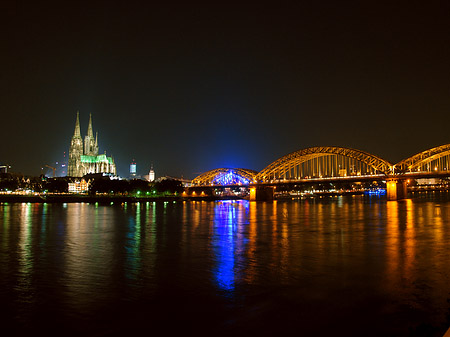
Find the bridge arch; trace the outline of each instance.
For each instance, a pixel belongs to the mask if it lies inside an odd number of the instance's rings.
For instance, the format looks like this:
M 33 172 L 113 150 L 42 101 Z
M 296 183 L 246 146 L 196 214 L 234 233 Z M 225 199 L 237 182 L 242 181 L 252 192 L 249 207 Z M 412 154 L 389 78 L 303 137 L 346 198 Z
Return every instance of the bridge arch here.
M 446 171 L 450 170 L 450 144 L 444 145 L 432 148 L 419 153 L 401 161 L 395 165 L 395 169 L 399 171 L 406 172 L 417 172 Z
M 256 175 L 255 181 L 260 182 L 265 182 L 278 179 L 299 179 L 311 177 L 333 177 L 345 175 L 389 174 L 393 166 L 390 162 L 372 154 L 359 150 L 341 147 L 310 147 L 308 148 L 293 152 L 280 158 L 269 165 Z
M 247 185 L 252 182 L 258 171 L 248 169 L 236 168 L 218 168 L 206 172 L 198 176 L 192 180 L 192 185 L 197 186 L 224 185 Z

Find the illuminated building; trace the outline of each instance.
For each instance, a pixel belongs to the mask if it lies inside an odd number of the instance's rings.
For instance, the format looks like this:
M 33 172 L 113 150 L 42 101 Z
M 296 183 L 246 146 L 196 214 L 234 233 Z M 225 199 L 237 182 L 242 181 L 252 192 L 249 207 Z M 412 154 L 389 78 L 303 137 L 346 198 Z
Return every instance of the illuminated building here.
M 130 165 L 130 178 L 134 179 L 135 177 L 136 179 L 136 163 L 134 159 L 133 160 Z
M 153 182 L 155 179 L 155 173 L 153 169 L 153 166 L 151 166 L 151 168 L 149 172 L 149 182 Z
M 76 124 L 69 151 L 68 170 L 68 176 L 75 177 L 81 177 L 87 174 L 94 173 L 105 173 L 115 175 L 116 173 L 116 167 L 112 157 L 107 157 L 106 153 L 98 155 L 99 148 L 98 145 L 98 135 L 94 138 L 92 124 L 92 116 L 90 116 L 87 134 L 83 142 L 81 135 L 79 119 L 79 113 L 77 112 Z
M 10 165 L 0 165 L 0 173 L 8 173 L 8 169 L 12 168 L 11 167 Z
M 68 185 L 68 192 L 73 193 L 87 193 L 89 189 L 89 182 L 87 182 L 83 179 L 80 180 L 82 181 L 69 182 Z

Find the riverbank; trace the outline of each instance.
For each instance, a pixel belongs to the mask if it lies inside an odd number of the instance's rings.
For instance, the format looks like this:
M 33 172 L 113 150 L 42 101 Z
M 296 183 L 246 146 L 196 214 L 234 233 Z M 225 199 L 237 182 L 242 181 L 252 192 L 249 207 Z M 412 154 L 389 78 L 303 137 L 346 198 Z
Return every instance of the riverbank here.
M 144 202 L 162 202 L 185 201 L 209 201 L 232 200 L 240 200 L 244 199 L 248 200 L 248 197 L 234 196 L 165 196 L 149 197 L 145 196 L 141 197 L 117 195 L 100 195 L 64 194 L 45 194 L 41 195 L 19 194 L 0 194 L 0 203 L 92 203 L 109 204 L 131 202 L 129 203 Z M 289 200 L 303 198 L 311 198 L 330 197 L 356 195 L 373 195 L 384 196 L 383 191 L 360 191 L 335 191 L 331 192 L 325 191 L 306 194 L 278 194 L 274 196 L 274 200 Z M 410 189 L 409 187 L 408 192 L 417 193 L 424 193 L 436 191 L 448 191 L 448 188 L 440 188 Z
M 129 203 L 138 202 L 162 202 L 185 201 L 189 200 L 204 201 L 227 200 L 235 200 L 242 199 L 241 197 L 229 196 L 225 197 L 213 196 L 194 197 L 172 196 L 146 197 L 123 196 L 111 195 L 98 195 L 94 196 L 73 194 L 37 195 L 1 194 L 0 197 L 0 203 L 96 203 L 105 204 L 131 202 Z

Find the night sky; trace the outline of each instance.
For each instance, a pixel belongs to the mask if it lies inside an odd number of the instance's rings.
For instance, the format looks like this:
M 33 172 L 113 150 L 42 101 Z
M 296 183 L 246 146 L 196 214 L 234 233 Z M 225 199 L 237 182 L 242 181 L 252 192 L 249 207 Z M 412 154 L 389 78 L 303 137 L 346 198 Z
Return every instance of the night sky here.
M 432 147 L 450 143 L 450 2 L 442 1 L 440 5 L 390 2 L 300 1 L 293 7 L 233 4 L 228 2 L 207 6 L 197 3 L 186 5 L 156 5 L 151 1 L 141 3 L 124 1 L 118 6 L 109 1 L 61 1 L 51 5 L 44 5 L 37 1 L 32 5 L 20 1 L 2 3 L 0 98 L 1 117 L 0 138 L 0 163 L 9 164 L 15 172 L 39 176 L 42 166 L 62 160 L 64 151 L 68 152 L 78 110 L 83 138 L 86 133 L 90 112 L 93 117 L 94 132 L 98 130 L 100 150 L 114 157 L 120 175 L 128 176 L 130 162 L 135 158 L 139 174 L 147 174 L 152 162 L 157 175 L 192 178 L 204 171 L 220 167 L 239 167 L 260 170 L 285 154 L 311 146 L 344 146 L 363 150 L 395 162 Z

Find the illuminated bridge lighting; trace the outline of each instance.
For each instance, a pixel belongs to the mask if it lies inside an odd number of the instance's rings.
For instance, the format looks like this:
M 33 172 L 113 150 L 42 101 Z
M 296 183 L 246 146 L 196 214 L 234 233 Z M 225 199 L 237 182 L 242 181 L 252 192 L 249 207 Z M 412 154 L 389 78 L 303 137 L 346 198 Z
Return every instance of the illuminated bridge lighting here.
M 238 174 L 237 174 L 232 170 L 229 171 L 218 175 L 213 179 L 212 184 L 215 185 L 247 185 L 249 184 L 251 180 Z
M 435 175 L 448 176 L 450 164 L 450 143 L 426 150 L 395 164 L 373 154 L 360 150 L 342 147 L 325 146 L 311 147 L 299 150 L 286 155 L 274 161 L 259 172 L 253 170 L 237 168 L 219 168 L 208 171 L 195 178 L 192 182 L 192 186 L 223 186 L 296 182 L 359 179 L 368 179 L 373 178 L 379 180 L 384 177 L 397 177 L 407 175 L 413 175 L 417 177 Z
M 201 175 L 195 178 L 192 182 L 194 186 L 208 186 L 212 185 L 219 186 L 242 185 L 247 185 L 252 182 L 257 172 L 252 170 L 236 168 L 219 168 L 204 173 Z

